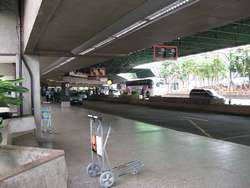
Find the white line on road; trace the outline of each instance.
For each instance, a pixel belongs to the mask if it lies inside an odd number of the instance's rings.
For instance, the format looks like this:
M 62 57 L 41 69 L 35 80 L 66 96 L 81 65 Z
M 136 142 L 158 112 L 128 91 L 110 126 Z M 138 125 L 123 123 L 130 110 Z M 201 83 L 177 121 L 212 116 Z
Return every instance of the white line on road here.
M 222 138 L 222 140 L 228 140 L 238 138 L 250 137 L 250 134 L 246 134 L 248 135 L 244 135 L 234 136 L 230 137 Z
M 188 120 L 192 125 L 198 129 L 206 136 L 212 138 L 212 136 L 199 126 L 193 121 L 192 120 Z
M 195 117 L 186 116 L 184 117 L 185 119 L 196 120 L 200 121 L 209 122 L 207 121 L 209 120 Z

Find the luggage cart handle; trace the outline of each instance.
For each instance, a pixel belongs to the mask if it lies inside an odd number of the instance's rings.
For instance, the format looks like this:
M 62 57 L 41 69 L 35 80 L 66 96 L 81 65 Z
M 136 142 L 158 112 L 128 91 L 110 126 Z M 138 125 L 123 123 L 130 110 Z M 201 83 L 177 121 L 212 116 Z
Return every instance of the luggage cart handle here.
M 99 120 L 97 119 L 101 120 L 102 118 L 94 115 L 90 115 L 90 113 L 88 116 L 90 119 Z

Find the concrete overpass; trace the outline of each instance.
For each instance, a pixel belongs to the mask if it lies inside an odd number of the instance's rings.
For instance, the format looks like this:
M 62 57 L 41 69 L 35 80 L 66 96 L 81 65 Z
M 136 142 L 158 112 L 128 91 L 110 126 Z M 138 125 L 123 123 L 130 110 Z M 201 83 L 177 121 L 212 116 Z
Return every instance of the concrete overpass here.
M 38 55 L 41 68 L 42 77 L 50 77 L 64 74 L 70 70 L 80 68 L 110 60 L 117 56 L 120 57 L 141 49 L 151 47 L 153 44 L 166 42 L 179 45 L 178 39 L 183 39 L 183 54 L 195 53 L 191 50 L 187 51 L 187 38 L 197 33 L 205 32 L 226 25 L 250 16 L 249 9 L 250 2 L 246 0 L 237 1 L 231 0 L 226 2 L 222 0 L 214 1 L 203 0 L 197 1 L 178 1 L 181 2 L 186 2 L 186 5 L 178 7 L 150 21 L 147 17 L 161 11 L 165 7 L 169 6 L 173 8 L 176 5 L 174 0 L 157 0 L 153 1 L 135 0 L 131 1 L 113 0 L 102 2 L 94 0 L 89 2 L 78 0 L 65 1 L 61 0 L 52 1 L 48 0 L 25 0 L 24 5 L 24 53 L 32 55 Z M 131 26 L 135 28 L 119 37 L 111 37 Z M 188 46 L 193 46 L 198 42 L 194 42 Z M 221 46 L 218 44 L 212 47 L 217 48 Z M 223 40 L 216 40 L 220 43 Z M 206 39 L 208 41 L 211 37 Z

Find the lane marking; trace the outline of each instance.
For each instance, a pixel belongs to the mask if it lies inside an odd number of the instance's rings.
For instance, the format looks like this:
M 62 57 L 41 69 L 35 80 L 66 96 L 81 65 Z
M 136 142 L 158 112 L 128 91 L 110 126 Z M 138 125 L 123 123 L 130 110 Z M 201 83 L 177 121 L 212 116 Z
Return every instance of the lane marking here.
M 209 121 L 206 119 L 198 118 L 196 117 L 186 116 L 184 118 L 186 119 L 195 120 L 207 122 Z
M 204 135 L 208 137 L 213 138 L 212 136 L 199 126 L 193 121 L 192 120 L 188 120 L 191 124 L 203 133 Z
M 250 137 L 250 134 L 245 135 L 233 136 L 232 137 L 220 138 L 223 140 L 227 140 L 231 139 L 238 138 Z

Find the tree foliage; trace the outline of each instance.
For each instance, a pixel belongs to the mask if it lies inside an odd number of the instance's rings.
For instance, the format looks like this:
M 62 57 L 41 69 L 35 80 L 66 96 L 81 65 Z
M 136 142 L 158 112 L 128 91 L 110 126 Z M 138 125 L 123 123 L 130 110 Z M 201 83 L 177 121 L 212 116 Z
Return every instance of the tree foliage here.
M 234 50 L 225 53 L 219 52 L 217 54 L 213 54 L 208 57 L 198 56 L 181 59 L 179 62 L 166 62 L 162 65 L 161 70 L 161 76 L 163 77 L 170 83 L 176 82 L 177 80 L 182 82 L 184 87 L 185 82 L 188 86 L 191 75 L 198 83 L 202 83 L 203 85 L 214 86 L 221 80 L 225 79 L 225 78 L 229 80 L 228 84 L 230 88 L 235 85 L 233 80 L 237 77 L 249 78 L 247 79 L 250 84 L 250 49 L 246 48 Z
M 227 67 L 225 63 L 219 58 L 215 58 L 213 59 L 204 59 L 199 61 L 199 60 L 196 61 L 192 59 L 189 59 L 185 61 L 181 62 L 168 62 L 163 64 L 161 68 L 161 76 L 167 79 L 168 80 L 179 80 L 183 82 L 183 83 L 188 81 L 191 75 L 195 76 L 201 80 L 204 81 L 206 80 L 213 82 L 220 79 L 221 78 L 226 76 Z

